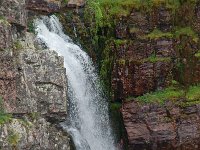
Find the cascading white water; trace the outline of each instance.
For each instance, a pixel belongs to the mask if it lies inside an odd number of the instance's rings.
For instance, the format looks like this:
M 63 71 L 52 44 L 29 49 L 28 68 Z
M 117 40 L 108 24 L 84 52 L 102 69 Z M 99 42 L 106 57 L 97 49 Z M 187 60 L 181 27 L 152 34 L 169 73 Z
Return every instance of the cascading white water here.
M 100 86 L 98 77 L 95 72 L 95 68 L 92 63 L 91 59 L 89 57 L 79 46 L 75 45 L 69 37 L 63 33 L 61 23 L 60 25 L 59 21 L 56 16 L 52 16 L 48 17 L 43 17 L 35 21 L 36 30 L 37 34 L 37 38 L 45 44 L 49 49 L 57 51 L 59 55 L 64 56 L 64 64 L 66 69 L 66 73 L 68 78 L 68 95 L 70 100 L 69 115 L 69 120 L 62 124 L 63 126 L 72 136 L 77 150 L 115 150 L 115 149 L 109 123 L 108 104 L 103 94 L 102 90 Z

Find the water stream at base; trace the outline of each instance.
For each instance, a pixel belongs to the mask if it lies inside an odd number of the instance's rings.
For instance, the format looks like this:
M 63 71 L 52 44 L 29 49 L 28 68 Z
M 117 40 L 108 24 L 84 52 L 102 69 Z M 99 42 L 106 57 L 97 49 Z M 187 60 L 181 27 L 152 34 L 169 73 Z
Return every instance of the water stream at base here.
M 96 73 L 91 59 L 79 46 L 75 45 L 69 37 L 63 33 L 62 26 L 59 21 L 57 17 L 53 15 L 54 16 L 46 17 L 46 16 L 36 20 L 35 23 L 37 35 L 37 39 L 38 39 L 50 49 L 56 51 L 60 56 L 64 56 L 64 65 L 66 69 L 66 74 L 68 78 L 68 85 L 69 109 L 68 120 L 64 123 L 62 125 L 72 137 L 75 144 L 77 150 L 115 150 L 109 122 L 108 108 L 108 104 L 106 99 L 103 94 L 102 89 L 100 86 L 98 77 Z

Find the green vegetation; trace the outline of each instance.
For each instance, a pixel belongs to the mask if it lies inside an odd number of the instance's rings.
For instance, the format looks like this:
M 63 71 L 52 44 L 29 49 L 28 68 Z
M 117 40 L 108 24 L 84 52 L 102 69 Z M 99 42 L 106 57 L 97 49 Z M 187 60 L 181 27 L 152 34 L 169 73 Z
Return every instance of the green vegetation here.
M 27 23 L 28 28 L 28 32 L 34 33 L 35 35 L 35 27 L 33 19 Z
M 119 110 L 120 107 L 121 109 L 122 104 L 120 103 L 111 103 L 111 110 L 114 111 Z
M 182 28 L 177 28 L 174 34 L 176 38 L 178 38 L 182 35 L 186 35 L 187 36 L 192 37 L 192 38 L 194 42 L 198 42 L 199 39 L 197 33 L 194 32 L 191 27 L 186 27 Z
M 154 55 L 151 56 L 143 60 L 143 62 L 149 62 L 153 63 L 158 62 L 170 62 L 171 60 L 171 58 L 169 57 L 158 57 Z
M 163 104 L 166 100 L 170 100 L 175 101 L 180 98 L 187 99 L 181 103 L 182 106 L 186 106 L 198 103 L 200 103 L 200 85 L 195 85 L 197 86 L 190 86 L 188 90 L 183 89 L 178 87 L 172 86 L 162 90 L 149 93 L 143 95 L 135 98 L 134 99 L 137 99 L 139 102 L 144 103 L 158 103 Z M 128 101 L 129 100 L 133 100 L 133 98 L 133 97 L 125 99 Z M 173 81 L 173 85 L 178 84 L 177 81 Z
M 192 38 L 194 42 L 198 42 L 199 39 L 197 33 L 194 32 L 196 31 L 193 31 L 191 27 L 184 27 L 180 28 L 181 27 L 177 28 L 176 28 L 174 32 L 163 32 L 158 29 L 155 29 L 150 33 L 145 36 L 145 38 L 149 38 L 151 40 L 155 40 L 163 37 L 168 38 L 178 38 L 183 35 L 185 35 L 191 37 L 192 37 Z
M 200 104 L 200 85 L 195 85 L 197 86 L 190 86 L 186 94 L 186 100 L 180 104 L 182 107 L 186 107 L 191 106 L 196 104 Z
M 150 40 L 157 39 L 164 37 L 169 38 L 173 38 L 173 34 L 169 32 L 167 32 L 165 33 L 157 29 L 154 29 L 152 32 L 145 36 L 147 38 L 152 39 Z
M 12 132 L 11 130 L 7 138 L 7 139 L 10 145 L 13 145 L 11 146 L 16 147 L 20 139 L 19 134 L 12 130 Z
M 121 59 L 117 60 L 118 64 L 123 65 L 127 64 L 126 63 L 126 60 L 124 59 Z
M 190 9 L 191 14 L 187 16 L 194 16 L 194 11 L 197 0 L 87 0 L 87 3 L 84 15 L 85 22 L 90 24 L 89 30 L 87 34 L 91 37 L 92 43 L 97 50 L 96 54 L 99 60 L 100 74 L 101 78 L 106 86 L 106 91 L 109 91 L 111 97 L 111 81 L 112 71 L 114 63 L 117 63 L 121 65 L 125 65 L 131 62 L 131 64 L 139 65 L 145 62 L 155 63 L 158 62 L 169 62 L 173 59 L 177 62 L 177 66 L 175 66 L 173 71 L 178 75 L 183 82 L 179 81 L 181 84 L 186 83 L 185 79 L 187 79 L 185 73 L 188 69 L 184 63 L 195 65 L 189 60 L 194 58 L 194 53 L 193 56 L 182 50 L 183 49 L 187 49 L 187 45 L 183 43 L 190 43 L 193 44 L 198 42 L 198 36 L 193 29 L 192 24 L 186 22 L 192 22 L 192 17 L 182 17 L 183 14 L 188 12 L 182 12 L 182 10 Z M 125 49 L 131 46 L 133 40 L 135 42 L 141 41 L 152 40 L 152 41 L 157 40 L 161 38 L 166 38 L 177 41 L 177 39 L 181 39 L 181 42 L 183 37 L 187 39 L 186 41 L 175 45 L 175 50 L 179 56 L 173 56 L 173 58 L 167 57 L 159 57 L 154 54 L 147 58 L 143 59 L 137 60 L 133 58 L 128 59 L 123 57 L 120 59 L 116 57 L 116 52 L 121 49 Z M 131 12 L 137 12 L 138 9 L 141 14 L 148 14 L 144 16 L 152 17 L 149 22 L 151 24 L 149 28 L 154 27 L 151 32 L 145 35 L 145 31 L 140 33 L 140 28 L 136 25 L 130 23 L 130 25 L 128 24 L 130 20 L 126 19 L 131 15 Z M 163 10 L 164 6 L 166 11 L 171 11 L 169 19 L 172 24 L 172 28 L 168 31 L 161 31 L 157 25 L 159 19 L 157 15 L 161 8 Z M 115 30 L 119 22 L 126 26 L 130 33 L 138 33 L 135 37 L 141 36 L 139 40 L 134 38 L 130 42 L 129 38 L 116 39 L 116 34 Z M 200 58 L 200 54 L 196 52 L 195 56 Z M 187 53 L 189 55 L 187 59 L 183 53 Z M 177 45 L 182 47 L 180 49 L 176 49 Z M 180 23 L 180 19 L 183 20 Z M 188 47 L 188 51 L 192 51 L 189 49 Z M 181 18 L 186 18 L 185 20 Z M 127 37 L 129 36 L 127 33 Z M 116 51 L 112 50 L 115 49 Z
M 67 4 L 68 2 L 68 0 L 62 0 L 63 5 L 64 4 Z
M 189 87 L 189 89 L 187 93 L 186 98 L 189 100 L 199 100 L 200 102 L 200 85 L 196 85 L 198 86 L 193 86 Z
M 113 62 L 115 57 L 114 53 L 113 53 L 111 48 L 113 44 L 113 41 L 111 40 L 106 42 L 106 46 L 103 51 L 102 55 L 103 59 L 101 62 L 100 76 L 102 80 L 103 82 L 104 80 L 103 84 L 105 88 L 105 93 L 106 91 L 108 95 L 111 95 L 111 88 L 110 90 L 111 84 L 111 73 L 113 65 Z
M 12 119 L 12 115 L 5 113 L 3 102 L 3 100 L 1 96 L 0 98 L 0 125 L 2 125 L 8 122 Z
M 200 51 L 198 51 L 195 55 L 195 57 L 200 58 Z
M 10 25 L 6 18 L 4 16 L 0 16 L 0 23 L 2 23 L 7 26 L 9 26 Z
M 155 102 L 163 104 L 165 101 L 166 100 L 175 100 L 183 96 L 184 95 L 184 91 L 183 90 L 172 87 L 169 87 L 163 90 L 150 93 L 145 94 L 142 96 L 137 97 L 137 98 L 139 101 L 140 102 L 148 103 Z
M 18 50 L 22 50 L 23 48 L 23 47 L 19 40 L 18 40 L 14 42 L 14 49 Z
M 103 21 L 107 21 L 111 19 L 114 17 L 128 16 L 133 9 L 137 9 L 149 11 L 154 7 L 157 7 L 161 5 L 165 6 L 165 7 L 174 11 L 180 7 L 180 1 L 178 0 L 124 0 L 88 0 L 88 4 L 91 5 L 91 8 L 95 9 L 96 14 L 95 12 L 97 18 L 100 16 L 102 20 Z
M 128 43 L 128 40 L 123 40 L 118 39 L 114 40 L 115 45 L 118 47 L 120 46 Z
M 2 125 L 8 122 L 12 119 L 12 115 L 3 113 L 0 113 L 0 125 Z

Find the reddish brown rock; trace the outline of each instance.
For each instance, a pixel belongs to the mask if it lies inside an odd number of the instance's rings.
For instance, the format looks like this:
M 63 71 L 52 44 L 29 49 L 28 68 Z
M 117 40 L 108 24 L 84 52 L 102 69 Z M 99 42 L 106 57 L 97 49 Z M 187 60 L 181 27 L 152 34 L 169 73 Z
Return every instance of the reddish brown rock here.
M 148 41 L 126 42 L 119 44 L 115 49 L 117 59 L 115 61 L 113 66 L 112 75 L 112 80 L 113 100 L 120 101 L 130 96 L 138 96 L 151 91 L 158 89 L 162 89 L 168 85 L 171 79 L 172 62 L 171 61 L 170 56 L 173 56 L 174 50 L 172 46 L 173 42 L 169 39 L 157 39 L 154 44 L 149 44 Z M 154 56 L 153 60 L 150 59 Z
M 158 17 L 158 25 L 159 29 L 162 29 L 160 30 L 167 32 L 165 31 L 170 31 L 172 29 L 173 25 L 173 17 L 172 10 L 168 9 L 164 7 L 160 7 L 158 10 L 158 15 L 157 13 Z
M 61 9 L 61 0 L 27 0 L 26 4 L 26 8 L 30 10 L 41 12 L 48 13 L 56 12 L 59 11 L 60 7 Z
M 16 81 L 15 79 L 16 73 L 13 60 L 13 56 L 12 58 L 9 54 L 3 53 L 1 53 L 0 60 L 0 96 L 4 99 L 3 104 L 6 111 L 11 108 L 10 107 L 8 104 L 11 100 L 13 103 L 16 99 Z
M 11 33 L 11 26 L 8 22 L 8 21 L 4 19 L 0 19 L 0 51 L 8 50 L 11 46 L 12 45 L 11 40 L 12 42 Z
M 83 7 L 85 4 L 85 0 L 69 0 L 67 4 L 67 7 L 77 8 L 78 7 Z
M 194 105 L 189 107 L 182 108 L 172 103 L 168 102 L 164 106 L 160 106 L 157 104 L 146 104 L 141 105 L 134 101 L 130 101 L 124 103 L 121 110 L 122 112 L 125 128 L 127 132 L 129 145 L 129 150 L 146 150 L 144 149 L 153 150 L 178 150 L 182 149 L 193 150 L 198 150 L 200 147 L 200 121 L 198 111 L 199 113 L 199 109 L 198 105 Z
M 23 28 L 26 27 L 26 22 L 27 22 L 25 6 L 25 0 L 1 0 L 0 3 L 0 16 L 3 16 L 9 23 L 17 25 L 23 27 Z

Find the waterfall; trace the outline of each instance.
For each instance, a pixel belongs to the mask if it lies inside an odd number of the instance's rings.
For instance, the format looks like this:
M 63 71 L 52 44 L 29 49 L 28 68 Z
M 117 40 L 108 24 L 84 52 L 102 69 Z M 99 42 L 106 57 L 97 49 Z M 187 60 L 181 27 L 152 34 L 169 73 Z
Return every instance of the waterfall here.
M 91 59 L 80 47 L 73 43 L 71 39 L 66 35 L 64 33 L 61 25 L 57 17 L 53 15 L 49 17 L 43 17 L 40 19 L 35 20 L 36 31 L 37 33 L 37 38 L 47 47 L 51 50 L 55 50 L 60 56 L 64 56 L 64 65 L 66 69 L 66 73 L 68 80 L 68 85 L 69 109 L 68 120 L 62 124 L 63 128 L 66 129 L 69 134 L 71 134 L 77 150 L 115 150 L 113 139 L 109 123 L 108 107 L 108 103 L 106 99 L 103 94 L 102 89 L 99 83 L 99 79 L 96 73 L 96 71 Z

